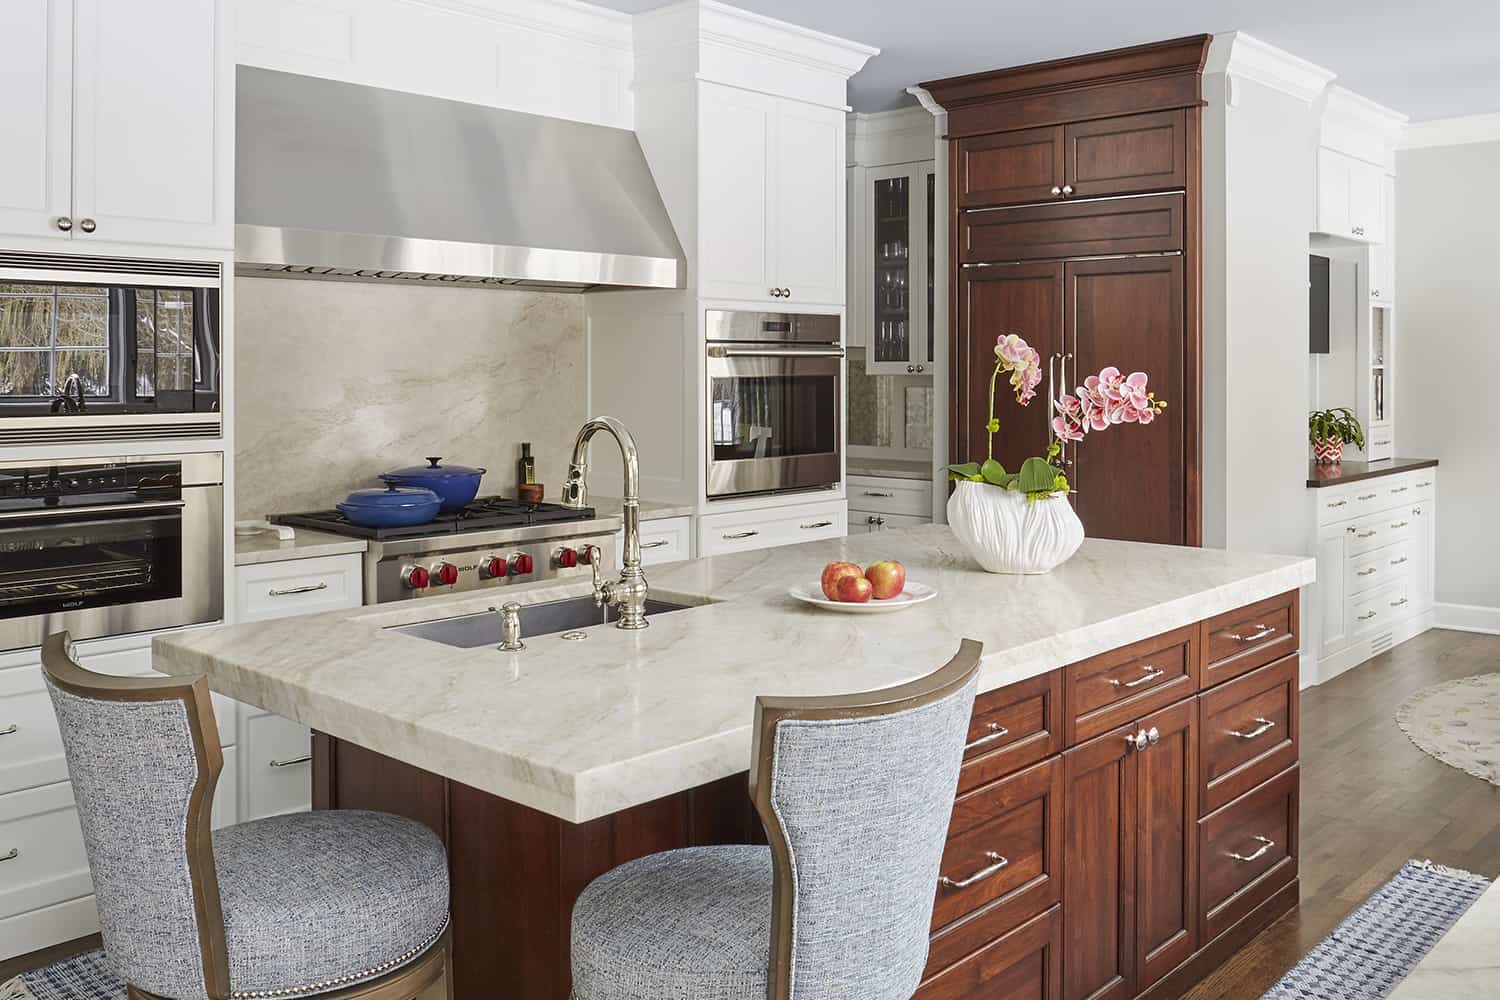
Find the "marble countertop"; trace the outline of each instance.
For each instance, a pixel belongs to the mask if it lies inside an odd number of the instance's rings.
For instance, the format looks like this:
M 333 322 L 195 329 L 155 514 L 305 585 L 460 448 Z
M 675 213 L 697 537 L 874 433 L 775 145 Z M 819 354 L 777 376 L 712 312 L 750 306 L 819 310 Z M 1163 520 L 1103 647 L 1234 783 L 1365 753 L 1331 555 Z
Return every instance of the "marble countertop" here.
M 931 464 L 925 462 L 879 459 L 864 459 L 848 458 L 845 472 L 850 476 L 882 477 L 929 481 L 933 480 L 933 470 Z
M 367 540 L 298 527 L 294 540 L 282 542 L 274 530 L 263 530 L 251 535 L 235 535 L 235 566 L 242 566 L 306 558 L 365 552 L 368 545 Z
M 1310 583 L 1316 566 L 1310 559 L 1088 539 L 1070 562 L 1042 576 L 1001 576 L 982 573 L 946 526 L 924 526 L 675 563 L 651 571 L 652 595 L 695 607 L 652 617 L 650 628 L 635 633 L 598 625 L 577 642 L 554 635 L 529 638 L 524 652 L 453 648 L 381 628 L 486 610 L 493 596 L 438 598 L 179 633 L 154 640 L 155 668 L 171 674 L 206 674 L 214 690 L 371 749 L 572 822 L 583 822 L 741 772 L 749 768 L 754 699 L 758 695 L 821 695 L 885 687 L 912 680 L 947 662 L 965 636 L 984 643 L 980 690 L 989 690 Z M 903 560 L 911 580 L 936 587 L 939 597 L 901 613 L 875 616 L 834 613 L 801 604 L 787 594 L 788 585 L 817 579 L 825 563 L 839 558 L 865 564 L 882 557 Z M 525 604 L 588 593 L 588 584 L 569 583 L 514 596 Z
M 690 503 L 680 504 L 661 503 L 645 500 L 640 500 L 640 516 L 643 521 L 657 520 L 696 514 L 696 506 Z M 588 505 L 594 508 L 597 516 L 622 516 L 622 500 L 618 498 L 589 494 Z
M 1500 957 L 1496 953 L 1496 946 L 1500 939 L 1500 884 L 1494 884 L 1480 896 L 1397 987 L 1389 1000 L 1490 1000 L 1500 992 Z

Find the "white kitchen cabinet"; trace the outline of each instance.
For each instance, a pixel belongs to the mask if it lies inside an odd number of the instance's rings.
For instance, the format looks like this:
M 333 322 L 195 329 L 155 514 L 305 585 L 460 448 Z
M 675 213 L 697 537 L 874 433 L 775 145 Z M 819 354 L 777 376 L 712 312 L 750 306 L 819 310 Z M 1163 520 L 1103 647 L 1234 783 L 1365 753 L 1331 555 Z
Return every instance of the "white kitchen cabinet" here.
M 861 241 L 852 252 L 862 270 L 859 293 L 863 298 L 851 320 L 861 326 L 857 339 L 866 348 L 865 369 L 868 374 L 933 374 L 935 354 L 934 219 L 935 175 L 932 161 L 865 168 L 858 214 L 863 218 L 858 230 Z
M 258 621 L 358 607 L 362 604 L 363 568 L 362 555 L 352 554 L 286 560 L 235 567 L 236 622 Z
M 1317 155 L 1317 201 L 1316 232 L 1365 243 L 1382 243 L 1385 239 L 1385 176 L 1383 167 L 1326 147 L 1319 147 Z
M 930 481 L 894 477 L 848 476 L 847 486 L 849 534 L 923 526 L 931 523 L 932 499 L 932 485 Z
M 1370 272 L 1369 293 L 1372 305 L 1392 305 L 1395 300 L 1394 262 L 1395 254 L 1395 177 L 1385 174 L 1383 181 L 1384 228 L 1385 240 L 1380 244 L 1371 246 L 1369 250 Z
M 693 518 L 689 515 L 676 517 L 645 520 L 641 522 L 640 539 L 642 563 L 645 567 L 692 558 Z M 623 529 L 615 534 L 615 547 L 617 559 L 623 559 L 624 545 Z
M 16 0 L 0 6 L 0 78 L 18 111 L 14 124 L 7 114 L 8 153 L 0 167 L 0 233 L 67 240 L 73 250 L 97 242 L 233 248 L 233 169 L 234 61 L 231 0 Z
M 756 550 L 787 544 L 839 537 L 847 534 L 847 503 L 840 500 L 722 514 L 699 516 L 698 552 L 701 557 Z
M 845 288 L 845 122 L 841 111 L 732 87 L 704 83 L 700 93 L 699 293 L 702 297 L 759 301 L 774 305 L 843 304 Z

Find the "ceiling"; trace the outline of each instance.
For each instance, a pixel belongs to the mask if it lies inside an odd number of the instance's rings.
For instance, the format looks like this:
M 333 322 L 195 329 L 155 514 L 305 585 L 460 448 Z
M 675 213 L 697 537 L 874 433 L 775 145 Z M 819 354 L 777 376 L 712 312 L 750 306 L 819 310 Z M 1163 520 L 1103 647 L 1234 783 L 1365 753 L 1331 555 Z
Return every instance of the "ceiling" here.
M 904 87 L 922 81 L 1194 34 L 1241 30 L 1337 73 L 1343 86 L 1420 120 L 1500 111 L 1500 59 L 1495 52 L 1500 33 L 1500 3 L 1488 0 L 1202 0 L 1187 5 L 1179 0 L 1078 0 L 1062 5 L 994 0 L 730 0 L 737 7 L 878 47 L 882 50 L 850 83 L 850 102 L 858 112 L 882 111 L 910 103 Z M 665 5 L 665 0 L 593 0 L 608 8 L 634 13 Z

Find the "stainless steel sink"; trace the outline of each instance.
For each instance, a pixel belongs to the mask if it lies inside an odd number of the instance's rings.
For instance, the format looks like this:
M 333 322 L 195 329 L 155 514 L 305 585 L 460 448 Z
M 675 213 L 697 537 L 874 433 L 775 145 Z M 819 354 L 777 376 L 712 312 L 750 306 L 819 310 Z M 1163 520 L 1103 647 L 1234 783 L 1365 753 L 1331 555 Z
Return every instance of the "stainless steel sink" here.
M 522 607 L 520 614 L 523 639 L 563 632 L 616 621 L 620 615 L 614 607 L 601 608 L 596 606 L 592 597 L 580 597 Z M 497 609 L 491 608 L 485 612 L 400 626 L 389 626 L 389 630 L 460 648 L 495 647 L 502 642 L 502 618 Z M 648 598 L 645 609 L 648 617 L 685 609 L 691 606 Z

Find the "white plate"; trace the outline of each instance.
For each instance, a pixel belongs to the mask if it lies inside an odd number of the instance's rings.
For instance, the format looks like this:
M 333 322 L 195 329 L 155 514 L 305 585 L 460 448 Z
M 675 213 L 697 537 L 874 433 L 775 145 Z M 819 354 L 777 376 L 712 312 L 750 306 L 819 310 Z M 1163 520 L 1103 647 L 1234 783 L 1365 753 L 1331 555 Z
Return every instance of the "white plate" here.
M 908 581 L 902 593 L 884 600 L 874 599 L 864 603 L 854 603 L 831 601 L 823 594 L 821 582 L 815 581 L 809 584 L 794 585 L 788 592 L 791 596 L 805 603 L 835 611 L 859 614 L 875 614 L 896 612 L 915 606 L 937 596 L 937 591 L 925 585 Z

